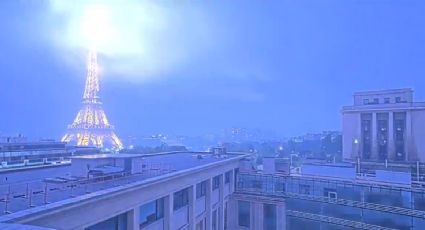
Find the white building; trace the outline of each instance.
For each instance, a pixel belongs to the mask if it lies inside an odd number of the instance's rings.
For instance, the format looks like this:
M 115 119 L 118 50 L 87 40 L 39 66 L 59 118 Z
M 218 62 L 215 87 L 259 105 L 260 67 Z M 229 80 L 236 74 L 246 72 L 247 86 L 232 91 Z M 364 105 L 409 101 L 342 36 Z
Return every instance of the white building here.
M 343 107 L 342 111 L 343 133 L 343 158 L 347 160 L 355 160 L 359 158 L 363 161 L 390 161 L 409 162 L 418 161 L 425 162 L 425 102 L 413 102 L 413 89 L 396 89 L 379 91 L 359 92 L 354 94 L 354 105 Z
M 212 230 L 263 229 L 265 219 L 280 230 L 285 229 L 285 207 L 281 201 L 277 202 L 272 199 L 249 199 L 234 195 L 236 175 L 239 171 L 246 172 L 252 170 L 250 161 L 246 159 L 249 155 L 245 154 L 219 153 L 174 152 L 147 155 L 133 154 L 103 154 L 73 157 L 71 165 L 45 168 L 27 169 L 32 172 L 24 182 L 14 174 L 23 172 L 0 172 L 9 178 L 9 184 L 0 185 L 0 223 L 20 224 L 54 229 L 93 230 L 140 230 L 176 230 L 180 229 L 201 230 Z M 48 178 L 39 179 L 44 169 Z M 273 220 L 269 219 L 269 213 L 275 213 Z M 38 175 L 36 181 L 30 175 Z

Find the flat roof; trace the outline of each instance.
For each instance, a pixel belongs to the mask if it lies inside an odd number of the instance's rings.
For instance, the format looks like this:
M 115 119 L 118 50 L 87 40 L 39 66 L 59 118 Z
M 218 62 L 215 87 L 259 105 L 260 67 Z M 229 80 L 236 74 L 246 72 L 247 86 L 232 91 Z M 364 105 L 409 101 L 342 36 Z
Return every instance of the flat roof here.
M 114 154 L 109 153 L 107 154 L 93 154 L 87 155 L 73 156 L 69 158 L 74 159 L 109 159 L 126 158 L 136 158 L 146 156 L 142 154 L 122 154 L 118 153 Z
M 400 93 L 404 93 L 409 92 L 409 93 L 413 92 L 413 89 L 411 88 L 399 88 L 401 89 L 396 89 L 378 90 L 366 91 L 356 92 L 352 95 L 357 96 L 361 96 L 374 95 L 383 94 Z
M 208 152 L 170 152 L 172 153 L 148 154 L 97 154 L 92 157 L 83 157 L 83 159 L 97 159 L 139 157 L 141 156 L 145 158 L 144 164 L 146 164 L 149 171 L 135 174 L 124 174 L 116 177 L 103 180 L 82 178 L 76 180 L 64 181 L 64 183 L 48 183 L 43 180 L 47 178 L 68 178 L 72 177 L 72 169 L 71 165 L 54 168 L 40 168 L 35 171 L 23 175 L 17 172 L 11 176 L 12 172 L 8 174 L 10 183 L 4 183 L 0 185 L 0 217 L 0 221 L 5 221 L 20 215 L 25 215 L 31 213 L 36 213 L 45 208 L 47 202 L 52 205 L 59 205 L 63 203 L 73 202 L 88 195 L 100 194 L 109 189 L 119 189 L 124 186 L 138 185 L 146 181 L 159 180 L 169 176 L 184 174 L 221 164 L 226 162 L 239 160 L 250 155 L 242 153 L 229 153 L 218 156 Z M 6 210 L 6 201 L 3 197 L 8 197 L 7 210 L 10 214 L 4 215 L 4 210 Z M 29 190 L 32 195 L 30 200 L 27 196 Z M 12 182 L 12 177 L 16 180 Z

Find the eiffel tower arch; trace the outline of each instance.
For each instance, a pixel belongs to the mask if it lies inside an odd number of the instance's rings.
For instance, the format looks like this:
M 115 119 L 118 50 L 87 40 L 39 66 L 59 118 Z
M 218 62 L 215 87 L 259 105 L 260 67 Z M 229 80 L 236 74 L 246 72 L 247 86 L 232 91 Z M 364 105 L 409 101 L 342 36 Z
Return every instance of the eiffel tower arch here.
M 100 86 L 98 71 L 97 56 L 95 51 L 91 50 L 89 53 L 87 78 L 86 80 L 82 103 L 82 107 L 77 114 L 72 124 L 68 125 L 67 133 L 63 136 L 62 141 L 80 146 L 93 146 L 101 148 L 106 147 L 110 147 L 116 149 L 123 149 L 123 144 L 114 131 L 114 126 L 110 124 L 105 112 L 102 107 L 102 103 L 99 96 Z

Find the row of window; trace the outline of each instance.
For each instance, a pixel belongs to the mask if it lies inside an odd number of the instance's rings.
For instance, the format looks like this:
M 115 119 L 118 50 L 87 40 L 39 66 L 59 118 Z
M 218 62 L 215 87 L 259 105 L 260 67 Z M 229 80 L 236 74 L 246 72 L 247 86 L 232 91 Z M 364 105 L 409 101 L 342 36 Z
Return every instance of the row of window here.
M 379 104 L 380 102 L 379 98 L 375 98 L 371 101 L 370 99 L 363 99 L 363 104 L 366 105 L 375 104 Z M 405 102 L 404 100 L 403 102 L 401 97 L 395 97 L 395 103 L 401 103 Z M 391 100 L 388 96 L 386 99 L 385 97 L 383 103 L 387 104 L 391 103 Z
M 140 226 L 146 226 L 164 217 L 164 198 L 159 199 L 143 205 L 140 207 L 140 211 L 139 222 Z M 173 194 L 173 209 L 174 211 L 178 210 L 183 207 L 187 206 L 189 202 L 189 188 L 186 188 L 178 191 Z M 206 191 L 207 181 L 203 181 L 196 185 L 196 198 L 200 198 L 206 195 Z M 218 189 L 220 182 L 220 176 L 215 176 L 212 181 L 212 186 L 213 190 Z M 230 182 L 231 170 L 225 173 L 224 179 L 226 184 Z

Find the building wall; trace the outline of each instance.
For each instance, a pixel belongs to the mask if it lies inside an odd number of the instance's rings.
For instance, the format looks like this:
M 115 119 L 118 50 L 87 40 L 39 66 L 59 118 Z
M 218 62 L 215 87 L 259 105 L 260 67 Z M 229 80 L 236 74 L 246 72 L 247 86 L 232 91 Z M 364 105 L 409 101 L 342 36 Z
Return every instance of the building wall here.
M 360 114 L 358 113 L 343 113 L 342 117 L 343 123 L 343 159 L 355 159 L 358 155 L 360 149 L 359 148 L 359 143 L 358 141 L 355 145 L 355 140 L 359 141 L 361 139 L 360 128 Z
M 139 224 L 139 209 L 142 205 L 163 197 L 165 198 L 164 218 L 143 228 L 144 229 L 158 229 L 154 226 L 164 226 L 160 229 L 170 230 L 179 229 L 194 229 L 198 221 L 205 220 L 206 224 L 208 230 L 212 229 L 212 211 L 217 210 L 216 226 L 218 230 L 224 230 L 224 204 L 229 201 L 230 197 L 234 190 L 234 170 L 239 167 L 239 159 L 231 159 L 221 163 L 200 169 L 189 170 L 186 172 L 177 172 L 172 174 L 149 179 L 139 185 L 128 185 L 128 188 L 121 187 L 116 187 L 91 194 L 70 199 L 62 202 L 52 203 L 52 209 L 47 208 L 41 213 L 37 212 L 32 215 L 27 213 L 13 221 L 17 223 L 23 223 L 52 228 L 57 229 L 74 229 L 81 230 L 102 222 L 118 215 L 124 214 L 128 216 L 127 229 L 140 229 Z M 173 210 L 173 194 L 177 191 L 188 187 L 189 193 L 189 205 L 178 210 Z M 197 211 L 200 202 L 196 198 L 196 185 L 203 181 L 207 181 L 207 190 L 205 198 L 205 207 L 203 211 Z M 216 176 L 221 176 L 219 189 L 213 191 L 211 185 L 212 178 Z M 223 183 L 224 174 L 231 170 L 230 184 Z M 225 195 L 225 187 L 228 186 L 227 195 Z M 213 197 L 213 193 L 218 195 L 218 199 Z M 82 211 L 90 215 L 81 215 Z
M 343 143 L 343 159 L 348 160 L 355 160 L 359 157 L 364 160 L 371 161 L 383 161 L 387 159 L 391 161 L 425 161 L 425 141 L 421 141 L 425 139 L 425 103 L 419 102 L 413 102 L 413 91 L 410 89 L 403 89 L 399 90 L 390 90 L 354 93 L 354 104 L 351 106 L 345 106 L 342 111 Z M 363 146 L 364 142 L 362 135 L 362 114 L 369 114 L 371 123 L 370 131 L 371 133 L 371 150 L 369 155 L 364 151 Z M 399 113 L 405 113 L 404 140 L 404 148 L 403 152 L 396 149 L 396 125 L 395 120 Z M 386 121 L 386 135 L 382 135 L 379 120 Z M 385 154 L 381 155 L 380 151 L 386 147 Z M 382 138 L 386 136 L 386 140 L 383 142 Z

